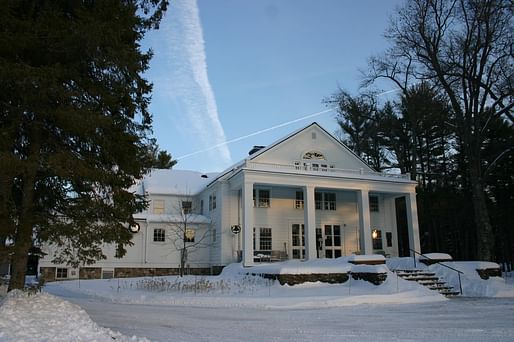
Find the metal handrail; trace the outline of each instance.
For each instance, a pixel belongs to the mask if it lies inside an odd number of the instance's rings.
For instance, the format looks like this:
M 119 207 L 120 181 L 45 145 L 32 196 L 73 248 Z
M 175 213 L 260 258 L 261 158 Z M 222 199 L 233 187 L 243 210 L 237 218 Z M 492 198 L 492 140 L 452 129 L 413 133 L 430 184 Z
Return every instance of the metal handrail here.
M 462 295 L 463 291 L 462 292 L 461 274 L 463 274 L 465 273 L 461 271 L 449 266 L 442 263 L 442 261 L 438 261 L 427 256 L 414 250 L 409 248 L 410 251 L 414 253 L 413 258 L 414 262 L 414 266 L 416 269 L 416 260 L 415 255 L 417 254 L 429 260 L 437 261 L 435 263 L 439 264 L 458 273 L 459 285 L 460 294 Z

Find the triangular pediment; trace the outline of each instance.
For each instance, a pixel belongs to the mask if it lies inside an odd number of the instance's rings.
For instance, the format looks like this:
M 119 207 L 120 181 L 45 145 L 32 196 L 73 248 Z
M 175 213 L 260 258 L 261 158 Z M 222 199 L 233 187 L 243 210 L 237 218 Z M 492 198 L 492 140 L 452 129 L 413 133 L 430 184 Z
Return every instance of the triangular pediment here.
M 345 145 L 342 143 L 316 123 L 313 123 L 308 126 L 251 155 L 249 159 L 256 162 L 283 165 L 293 165 L 296 163 L 312 165 L 317 164 L 338 169 L 374 171 L 367 164 Z

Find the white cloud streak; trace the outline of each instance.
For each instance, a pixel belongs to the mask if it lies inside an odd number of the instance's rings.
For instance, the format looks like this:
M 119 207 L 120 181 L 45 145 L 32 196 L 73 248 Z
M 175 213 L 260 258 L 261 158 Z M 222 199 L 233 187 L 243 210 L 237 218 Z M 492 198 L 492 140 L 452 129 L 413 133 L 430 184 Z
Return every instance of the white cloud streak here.
M 155 58 L 161 64 L 160 68 L 164 73 L 155 77 L 155 92 L 167 102 L 171 102 L 169 109 L 173 124 L 180 126 L 180 130 L 184 140 L 184 144 L 198 148 L 205 148 L 211 146 L 218 146 L 209 152 L 206 162 L 208 169 L 221 169 L 232 163 L 230 152 L 225 143 L 226 137 L 218 113 L 215 96 L 208 77 L 205 47 L 203 32 L 196 0 L 174 0 L 168 12 L 168 17 L 162 22 L 158 35 L 162 38 L 154 42 Z M 176 109 L 171 113 L 171 107 Z

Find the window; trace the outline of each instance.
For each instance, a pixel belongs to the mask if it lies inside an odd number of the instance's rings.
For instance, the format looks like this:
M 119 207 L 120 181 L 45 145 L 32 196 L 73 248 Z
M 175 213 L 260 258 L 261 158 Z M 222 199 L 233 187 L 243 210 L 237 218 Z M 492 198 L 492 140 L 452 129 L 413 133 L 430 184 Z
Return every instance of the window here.
M 203 214 L 204 210 L 204 202 L 202 199 L 200 202 L 200 214 Z
M 369 196 L 369 204 L 370 212 L 379 212 L 379 203 L 378 196 Z
M 386 246 L 388 247 L 392 247 L 392 232 L 386 232 Z
M 216 208 L 216 194 L 214 193 L 209 196 L 209 211 L 215 210 Z
M 296 191 L 296 195 L 295 206 L 296 209 L 303 209 L 304 207 L 303 191 Z
M 262 228 L 261 226 L 260 231 L 260 242 L 259 247 L 260 245 L 260 250 L 272 250 L 272 237 L 271 228 Z
M 334 193 L 324 193 L 324 210 L 336 210 L 336 194 Z
M 187 228 L 185 231 L 185 242 L 195 242 L 195 230 L 190 228 Z
M 192 212 L 192 202 L 190 201 L 182 201 L 182 209 L 184 214 L 191 214 Z
M 212 242 L 216 242 L 217 240 L 217 232 L 215 226 L 212 230 L 211 235 L 212 233 Z
M 165 205 L 165 201 L 163 200 L 153 200 L 153 213 L 156 214 L 164 214 Z
M 372 232 L 372 239 L 373 249 L 377 250 L 381 250 L 383 247 L 381 230 L 374 229 Z
M 66 268 L 57 268 L 56 271 L 56 278 L 58 279 L 67 278 L 68 276 L 68 269 Z
M 336 210 L 336 194 L 332 192 L 315 192 L 315 209 L 318 210 Z
M 164 242 L 165 240 L 165 230 L 163 229 L 154 229 L 153 234 L 153 241 L 156 242 Z
M 254 189 L 253 192 L 254 207 L 265 208 L 271 207 L 270 206 L 270 190 L 264 189 Z

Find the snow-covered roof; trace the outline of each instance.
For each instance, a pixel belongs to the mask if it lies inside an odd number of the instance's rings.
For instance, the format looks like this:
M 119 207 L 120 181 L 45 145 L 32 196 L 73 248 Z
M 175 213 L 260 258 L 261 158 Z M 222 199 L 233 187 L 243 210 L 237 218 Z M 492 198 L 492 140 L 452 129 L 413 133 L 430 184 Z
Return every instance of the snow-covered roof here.
M 146 175 L 143 180 L 137 184 L 137 193 L 142 194 L 146 193 L 151 194 L 176 195 L 185 195 L 190 196 L 198 194 L 219 174 L 217 173 L 203 173 L 195 171 L 183 170 L 153 169 L 150 174 Z

